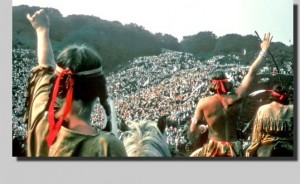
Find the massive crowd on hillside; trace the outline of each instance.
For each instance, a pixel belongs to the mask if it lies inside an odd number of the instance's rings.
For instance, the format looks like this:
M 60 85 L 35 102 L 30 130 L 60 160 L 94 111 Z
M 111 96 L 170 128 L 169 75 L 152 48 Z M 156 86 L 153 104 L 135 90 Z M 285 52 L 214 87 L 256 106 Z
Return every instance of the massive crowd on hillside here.
M 157 121 L 160 116 L 167 116 L 170 121 L 166 129 L 167 141 L 170 146 L 176 150 L 189 141 L 183 135 L 187 128 L 187 123 L 195 109 L 198 99 L 210 95 L 207 85 L 209 81 L 208 75 L 217 68 L 226 68 L 227 75 L 236 87 L 247 72 L 249 67 L 238 64 L 221 64 L 217 61 L 221 59 L 225 56 L 216 56 L 210 59 L 203 61 L 198 60 L 194 55 L 187 53 L 171 51 L 165 51 L 157 56 L 148 56 L 140 57 L 130 61 L 129 65 L 114 73 L 106 74 L 108 92 L 115 105 L 118 121 L 126 123 L 127 120 L 139 121 L 144 119 Z M 12 137 L 18 146 L 25 148 L 26 127 L 22 119 L 24 111 L 25 99 L 24 95 L 26 88 L 28 75 L 31 68 L 37 64 L 36 53 L 34 50 L 26 49 L 13 49 L 12 58 L 13 73 L 12 80 Z M 102 107 L 98 102 L 95 106 L 91 119 L 92 125 L 97 127 L 101 127 L 103 122 Z M 292 74 L 292 69 L 287 63 L 287 67 L 283 70 L 284 74 Z M 271 69 L 265 68 L 261 72 L 268 73 Z
M 25 110 L 25 93 L 27 85 L 27 81 L 31 68 L 35 66 L 37 62 L 36 51 L 29 49 L 13 49 L 12 56 L 12 130 L 13 146 L 23 148 L 16 151 L 16 152 L 20 152 L 24 153 L 25 143 L 26 132 L 27 128 L 23 121 L 23 117 Z M 17 153 L 15 154 L 21 154 Z
M 115 101 L 120 121 L 128 119 L 134 120 L 145 119 L 157 120 L 161 115 L 167 115 L 171 120 L 179 122 L 185 121 L 186 118 L 190 117 L 192 111 L 196 104 L 198 98 L 209 95 L 206 85 L 209 81 L 208 77 L 210 72 L 215 69 L 223 66 L 219 65 L 217 61 L 222 56 L 218 56 L 206 61 L 199 61 L 191 54 L 179 52 L 167 52 L 157 56 L 141 57 L 133 60 L 128 68 L 107 77 L 108 84 L 113 84 L 108 87 L 109 93 Z M 240 80 L 234 80 L 241 78 L 245 73 L 247 68 L 235 65 L 231 65 L 228 73 L 237 84 Z

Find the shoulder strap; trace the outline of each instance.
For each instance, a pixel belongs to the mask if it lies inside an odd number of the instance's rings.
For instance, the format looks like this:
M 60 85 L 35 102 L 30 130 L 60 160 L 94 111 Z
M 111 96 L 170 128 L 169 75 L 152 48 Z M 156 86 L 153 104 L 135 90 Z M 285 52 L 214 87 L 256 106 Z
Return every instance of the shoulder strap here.
M 223 107 L 223 111 L 225 112 L 227 118 L 231 120 L 230 121 L 234 122 L 233 121 L 231 117 L 228 113 L 226 107 L 222 101 L 220 99 L 218 94 L 216 97 L 218 101 L 222 106 Z M 228 109 L 228 106 L 227 107 Z
M 215 96 L 220 104 L 221 104 L 225 112 L 227 113 L 226 107 L 225 107 L 224 103 L 220 100 L 220 96 L 218 95 L 216 96 Z M 228 106 L 227 105 L 227 107 L 228 107 Z
M 221 103 L 223 102 L 219 99 L 219 95 L 216 96 L 216 97 L 218 101 L 222 106 L 223 108 L 224 113 L 225 111 L 226 117 L 226 118 L 232 122 L 233 124 L 234 122 L 234 120 L 233 120 L 225 107 L 224 103 Z M 243 131 L 238 128 L 237 130 L 237 134 L 239 139 L 242 139 L 243 135 L 242 137 L 243 132 L 240 131 Z M 240 120 L 240 111 L 238 114 L 238 119 L 237 117 L 236 124 L 237 122 L 237 125 Z M 239 101 L 242 99 L 237 100 Z M 228 105 L 227 108 L 229 107 Z

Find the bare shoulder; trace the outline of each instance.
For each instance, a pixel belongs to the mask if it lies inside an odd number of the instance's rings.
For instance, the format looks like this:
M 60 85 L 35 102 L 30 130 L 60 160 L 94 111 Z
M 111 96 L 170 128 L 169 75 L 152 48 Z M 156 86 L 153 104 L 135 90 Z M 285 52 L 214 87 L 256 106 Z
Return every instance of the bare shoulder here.
M 215 97 L 211 96 L 209 96 L 199 99 L 198 103 L 198 107 L 202 107 L 212 103 L 214 99 L 213 98 Z
M 211 101 L 213 98 L 213 96 L 208 96 L 203 98 L 202 97 L 199 101 L 200 103 L 204 103 L 211 102 Z

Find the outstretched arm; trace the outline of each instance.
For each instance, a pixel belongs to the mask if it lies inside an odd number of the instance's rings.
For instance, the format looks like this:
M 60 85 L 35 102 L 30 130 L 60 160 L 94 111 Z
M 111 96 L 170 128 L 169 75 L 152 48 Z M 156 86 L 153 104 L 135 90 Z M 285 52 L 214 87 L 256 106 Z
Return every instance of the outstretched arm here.
M 48 17 L 43 9 L 41 9 L 33 14 L 32 16 L 28 14 L 27 13 L 27 18 L 36 32 L 37 36 L 37 41 L 38 61 L 39 65 L 44 66 L 51 66 L 55 68 L 55 61 L 53 52 L 50 40 L 49 33 L 50 22 Z
M 239 97 L 244 97 L 248 95 L 248 91 L 251 83 L 252 83 L 254 78 L 260 67 L 270 45 L 272 38 L 273 37 L 269 34 L 271 33 L 268 33 L 264 35 L 264 38 L 260 46 L 261 47 L 261 51 L 260 53 L 251 66 L 247 74 L 244 78 L 240 86 L 237 88 L 236 93 Z

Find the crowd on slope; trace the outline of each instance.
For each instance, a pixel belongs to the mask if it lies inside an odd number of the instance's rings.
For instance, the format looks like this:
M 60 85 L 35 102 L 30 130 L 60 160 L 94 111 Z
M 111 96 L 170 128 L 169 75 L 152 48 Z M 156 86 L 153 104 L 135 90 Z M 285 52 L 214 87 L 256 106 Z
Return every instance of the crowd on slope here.
M 210 95 L 207 85 L 210 79 L 208 77 L 212 71 L 218 68 L 222 68 L 226 69 L 227 75 L 234 85 L 238 86 L 244 76 L 249 68 L 239 64 L 220 64 L 219 60 L 225 56 L 215 56 L 207 60 L 200 60 L 188 53 L 171 51 L 167 51 L 157 56 L 148 56 L 140 57 L 130 61 L 129 65 L 125 67 L 117 72 L 106 75 L 108 91 L 111 99 L 113 99 L 117 113 L 118 122 L 126 123 L 127 120 L 138 121 L 145 119 L 157 121 L 160 116 L 167 116 L 170 122 L 166 128 L 167 141 L 171 148 L 177 150 L 188 141 L 183 133 L 187 127 L 187 122 L 193 113 L 197 103 L 200 98 Z M 18 144 L 21 148 L 25 148 L 26 127 L 22 119 L 24 111 L 25 98 L 24 95 L 26 88 L 29 72 L 33 66 L 37 63 L 35 50 L 27 49 L 13 49 L 12 58 L 12 122 L 12 131 L 14 143 Z M 103 110 L 99 103 L 96 103 L 91 119 L 92 124 L 97 127 L 101 128 L 104 117 L 102 115 Z M 284 74 L 292 74 L 292 69 L 288 67 Z M 266 68 L 260 72 L 268 73 L 270 69 Z

